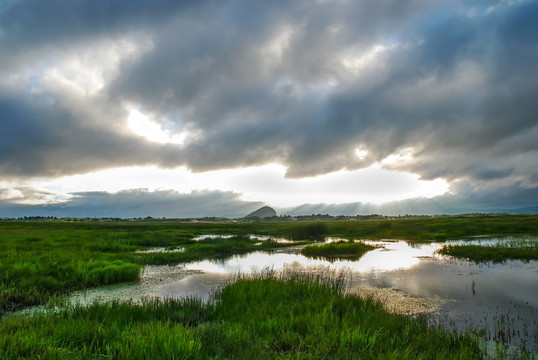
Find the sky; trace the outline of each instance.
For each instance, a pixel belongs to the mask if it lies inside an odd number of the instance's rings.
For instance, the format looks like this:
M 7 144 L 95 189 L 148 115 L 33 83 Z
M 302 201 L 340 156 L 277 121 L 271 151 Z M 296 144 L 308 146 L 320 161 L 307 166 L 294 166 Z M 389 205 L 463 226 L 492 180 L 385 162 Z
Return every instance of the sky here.
M 275 1 L 231 0 L 100 0 L 0 0 L 0 217 L 36 216 L 189 217 L 217 216 L 240 217 L 264 205 L 273 206 L 279 214 L 450 214 L 476 212 L 538 212 L 538 0 L 382 0 L 297 0 Z

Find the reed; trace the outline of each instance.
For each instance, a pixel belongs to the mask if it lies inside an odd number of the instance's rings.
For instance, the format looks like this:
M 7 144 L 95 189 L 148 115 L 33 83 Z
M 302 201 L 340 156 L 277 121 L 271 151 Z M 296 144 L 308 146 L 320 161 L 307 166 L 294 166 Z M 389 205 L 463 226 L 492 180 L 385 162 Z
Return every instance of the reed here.
M 524 239 L 495 244 L 494 246 L 482 245 L 444 245 L 439 251 L 440 254 L 468 260 L 478 263 L 489 262 L 503 262 L 507 260 L 521 260 L 523 261 L 538 260 L 538 240 Z

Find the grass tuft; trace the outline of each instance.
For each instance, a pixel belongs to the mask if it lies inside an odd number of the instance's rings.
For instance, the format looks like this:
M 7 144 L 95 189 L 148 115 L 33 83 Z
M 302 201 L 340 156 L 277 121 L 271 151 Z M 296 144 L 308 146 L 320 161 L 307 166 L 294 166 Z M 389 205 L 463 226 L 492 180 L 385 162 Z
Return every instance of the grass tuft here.
M 507 242 L 505 243 L 498 243 L 493 246 L 481 245 L 444 245 L 438 252 L 443 255 L 451 256 L 457 258 L 466 259 L 477 263 L 488 262 L 503 262 L 507 260 L 524 260 L 522 261 L 538 260 L 538 240 L 525 240 L 521 239 Z
M 375 249 L 375 247 L 361 242 L 355 242 L 340 241 L 321 245 L 309 245 L 302 249 L 301 253 L 306 256 L 317 258 L 321 257 L 328 258 L 350 258 L 357 259 L 369 251 Z

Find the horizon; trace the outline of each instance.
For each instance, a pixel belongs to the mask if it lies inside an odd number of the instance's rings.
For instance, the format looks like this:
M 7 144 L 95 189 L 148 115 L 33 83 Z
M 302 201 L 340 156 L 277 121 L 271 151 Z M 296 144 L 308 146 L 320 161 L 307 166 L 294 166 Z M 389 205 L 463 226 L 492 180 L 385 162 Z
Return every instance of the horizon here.
M 65 220 L 69 221 L 73 220 L 82 221 L 88 220 L 131 221 L 143 222 L 144 221 L 192 221 L 194 220 L 202 222 L 234 221 L 250 222 L 279 221 L 293 221 L 297 220 L 310 221 L 359 220 L 388 220 L 418 218 L 468 217 L 488 217 L 511 216 L 518 217 L 523 216 L 530 217 L 538 215 L 538 209 L 534 209 L 534 212 L 488 212 L 460 213 L 448 214 L 444 213 L 434 214 L 401 214 L 393 215 L 378 213 L 351 214 L 347 215 L 342 214 L 316 213 L 307 214 L 307 213 L 296 214 L 286 213 L 277 213 L 272 216 L 251 216 L 251 214 L 265 208 L 275 209 L 265 205 L 244 216 L 231 217 L 221 216 L 179 217 L 134 216 L 136 217 L 90 216 L 81 217 L 75 216 L 35 215 L 23 215 L 8 217 L 0 217 L 0 221 L 41 220 Z
M 242 0 L 181 2 L 166 0 L 149 3 L 120 0 L 105 4 L 88 0 L 74 1 L 9 0 L 0 5 L 0 218 L 31 216 L 136 218 L 149 216 L 170 218 L 239 217 L 267 205 L 284 214 L 369 215 L 450 215 L 480 213 L 538 213 L 538 81 L 537 63 L 538 1 L 440 1 L 386 2 L 325 0 L 313 2 L 295 0 L 280 4 Z
M 42 220 L 81 221 L 116 221 L 153 222 L 166 221 L 189 222 L 195 221 L 200 223 L 225 222 L 229 221 L 236 222 L 270 222 L 276 219 L 280 219 L 280 221 L 305 221 L 309 222 L 338 221 L 354 220 L 358 221 L 379 220 L 405 220 L 417 218 L 439 218 L 462 217 L 492 217 L 509 216 L 518 217 L 522 216 L 529 217 L 535 216 L 538 214 L 522 213 L 462 213 L 460 214 L 429 214 L 419 215 L 415 214 L 393 215 L 372 214 L 362 215 L 337 215 L 321 214 L 299 215 L 290 215 L 286 214 L 269 217 L 239 217 L 235 218 L 210 216 L 212 217 L 189 217 L 185 218 L 159 217 L 145 216 L 147 217 L 75 217 L 37 216 L 5 217 L 0 217 L 0 221 L 38 221 Z

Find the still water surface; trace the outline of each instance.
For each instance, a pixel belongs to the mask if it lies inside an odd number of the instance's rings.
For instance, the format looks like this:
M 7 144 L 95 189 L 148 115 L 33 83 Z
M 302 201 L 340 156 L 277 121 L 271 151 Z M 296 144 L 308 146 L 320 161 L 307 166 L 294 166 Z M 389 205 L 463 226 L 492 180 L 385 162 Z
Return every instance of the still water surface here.
M 95 300 L 128 299 L 138 300 L 144 297 L 175 297 L 196 296 L 207 299 L 214 289 L 226 283 L 233 275 L 259 273 L 268 269 L 315 273 L 332 271 L 347 271 L 349 288 L 363 287 L 396 290 L 416 298 L 440 298 L 445 301 L 431 316 L 432 322 L 459 329 L 483 327 L 485 339 L 503 340 L 506 344 L 519 346 L 524 342 L 528 348 L 538 351 L 538 262 L 508 261 L 502 264 L 475 264 L 471 262 L 441 256 L 435 253 L 446 243 L 411 244 L 397 241 L 376 241 L 370 243 L 380 247 L 367 253 L 358 260 L 337 260 L 311 259 L 300 254 L 300 248 L 289 248 L 268 252 L 256 252 L 231 257 L 224 260 L 207 260 L 174 266 L 145 266 L 139 282 L 102 287 L 74 293 L 69 300 L 74 303 L 87 303 Z M 493 244 L 510 239 L 476 239 L 474 243 Z

